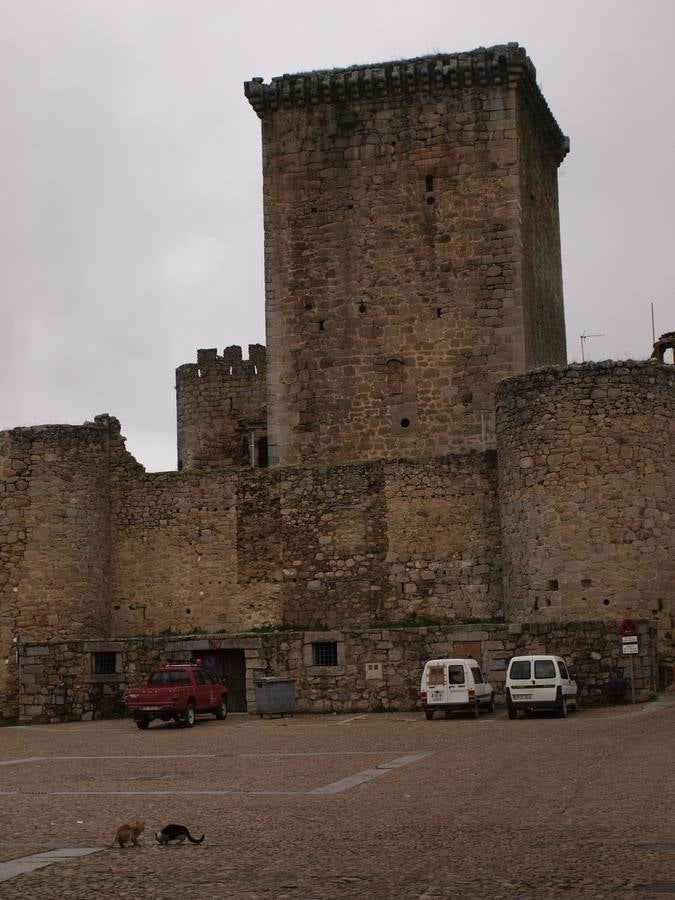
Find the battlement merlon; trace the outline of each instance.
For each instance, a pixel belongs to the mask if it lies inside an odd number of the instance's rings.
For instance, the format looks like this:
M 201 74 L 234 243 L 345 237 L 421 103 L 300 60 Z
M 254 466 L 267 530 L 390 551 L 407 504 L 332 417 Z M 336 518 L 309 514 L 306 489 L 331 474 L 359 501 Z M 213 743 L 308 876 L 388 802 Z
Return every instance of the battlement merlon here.
M 282 108 L 316 106 L 320 104 L 340 104 L 361 99 L 374 100 L 386 96 L 401 96 L 445 90 L 459 90 L 473 86 L 518 85 L 532 106 L 557 152 L 559 164 L 570 150 L 569 138 L 563 134 L 536 82 L 536 69 L 524 50 L 516 42 L 459 53 L 430 55 L 413 59 L 294 74 L 285 74 L 266 84 L 258 77 L 244 83 L 245 95 L 260 118 Z
M 266 349 L 264 345 L 251 343 L 248 347 L 248 360 L 243 359 L 242 347 L 235 345 L 224 348 L 222 356 L 219 356 L 216 348 L 201 349 L 197 350 L 197 363 L 184 364 L 176 368 L 176 379 L 188 377 L 208 377 L 209 372 L 217 372 L 221 375 L 236 377 L 245 376 L 253 378 L 264 377 L 266 369 Z

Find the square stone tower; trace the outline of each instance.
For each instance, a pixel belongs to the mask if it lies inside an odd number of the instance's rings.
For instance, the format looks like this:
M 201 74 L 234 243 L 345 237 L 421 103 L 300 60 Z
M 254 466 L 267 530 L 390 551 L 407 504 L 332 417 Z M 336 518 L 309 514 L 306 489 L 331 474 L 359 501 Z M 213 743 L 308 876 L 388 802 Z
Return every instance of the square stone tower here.
M 293 75 L 245 83 L 246 96 L 262 121 L 266 280 L 268 440 L 271 465 L 321 464 L 370 459 L 437 455 L 494 447 L 494 389 L 497 381 L 537 366 L 566 362 L 556 170 L 570 147 L 536 85 L 535 69 L 522 47 L 510 44 L 470 52 Z

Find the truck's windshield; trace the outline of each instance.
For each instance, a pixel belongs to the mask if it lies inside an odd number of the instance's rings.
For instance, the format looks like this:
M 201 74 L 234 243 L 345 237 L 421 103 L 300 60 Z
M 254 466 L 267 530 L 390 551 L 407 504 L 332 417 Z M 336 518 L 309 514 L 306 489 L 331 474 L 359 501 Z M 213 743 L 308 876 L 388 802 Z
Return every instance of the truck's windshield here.
M 184 685 L 190 683 L 188 672 L 181 670 L 160 670 L 151 674 L 148 684 L 153 685 Z

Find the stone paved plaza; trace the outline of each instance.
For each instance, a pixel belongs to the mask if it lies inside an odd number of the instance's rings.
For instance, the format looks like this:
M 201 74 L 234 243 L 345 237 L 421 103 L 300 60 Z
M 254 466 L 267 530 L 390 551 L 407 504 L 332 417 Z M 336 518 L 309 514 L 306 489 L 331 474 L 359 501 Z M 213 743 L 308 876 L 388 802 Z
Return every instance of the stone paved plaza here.
M 230 715 L 224 723 L 204 718 L 191 730 L 159 724 L 142 733 L 128 720 L 0 729 L 0 789 L 3 825 L 0 851 L 0 897 L 31 898 L 320 898 L 613 898 L 658 896 L 675 892 L 675 833 L 673 777 L 675 706 L 670 697 L 657 703 L 581 712 L 563 720 L 544 715 L 509 722 L 503 709 L 474 721 L 460 716 L 427 722 L 421 713 L 315 716 L 269 719 Z M 65 847 L 101 849 L 13 877 L 8 862 Z M 203 844 L 159 848 L 151 833 L 172 821 L 188 825 L 194 835 L 207 834 Z M 119 824 L 139 816 L 147 822 L 141 849 L 107 849 Z

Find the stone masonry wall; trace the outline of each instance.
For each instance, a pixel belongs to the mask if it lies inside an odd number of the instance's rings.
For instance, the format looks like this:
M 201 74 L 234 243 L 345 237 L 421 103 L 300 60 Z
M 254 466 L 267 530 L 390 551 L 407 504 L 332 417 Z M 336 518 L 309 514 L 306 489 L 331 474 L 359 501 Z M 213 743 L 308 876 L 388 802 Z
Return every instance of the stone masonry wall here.
M 630 362 L 622 363 L 591 363 L 559 369 L 544 369 L 500 383 L 497 390 L 500 501 L 504 560 L 504 598 L 506 619 L 526 618 L 533 620 L 651 618 L 658 620 L 662 654 L 666 659 L 674 657 L 675 571 L 675 520 L 673 516 L 673 485 L 675 434 L 675 370 L 672 366 Z
M 538 366 L 566 363 L 566 342 L 563 297 L 561 252 L 560 245 L 557 164 L 559 159 L 557 147 L 552 145 L 538 125 L 536 113 L 526 95 L 519 94 L 517 105 L 520 172 L 520 227 L 522 254 L 522 287 L 526 358 L 525 367 L 526 372 Z
M 242 349 L 237 346 L 226 347 L 221 358 L 215 349 L 198 350 L 198 363 L 181 365 L 176 371 L 178 469 L 217 468 L 266 464 L 266 444 L 261 458 L 260 440 L 266 441 L 266 372 L 265 349 L 262 345 L 249 345 L 249 360 L 242 360 Z
M 117 421 L 103 415 L 83 426 L 50 426 L 19 428 L 0 434 L 0 656 L 7 663 L 0 668 L 0 713 L 9 716 L 15 700 L 14 638 L 25 640 L 56 640 L 67 637 L 75 639 L 106 631 L 109 620 L 110 538 L 109 521 L 109 460 L 114 453 L 125 453 Z
M 559 252 L 548 259 L 545 278 L 524 282 L 523 251 L 541 230 L 540 253 L 559 242 L 557 208 L 522 212 L 521 166 L 536 156 L 527 194 L 537 191 L 538 208 L 558 204 L 551 183 L 568 146 L 537 88 L 533 67 L 522 49 L 512 45 L 468 53 L 291 76 L 247 83 L 246 94 L 262 120 L 266 263 L 266 301 L 270 459 L 274 465 L 321 464 L 367 459 L 427 456 L 494 446 L 494 384 L 501 378 L 525 370 L 528 356 L 550 362 L 564 360 Z M 526 346 L 534 331 L 526 328 L 524 306 L 537 307 L 539 320 L 556 323 L 534 349 Z M 524 96 L 532 112 L 524 135 L 516 109 Z
M 167 629 L 243 630 L 267 624 L 334 627 L 405 619 L 411 614 L 442 618 L 490 618 L 499 613 L 501 602 L 499 539 L 494 458 L 478 453 L 436 460 L 344 465 L 325 468 L 143 474 L 113 482 L 112 521 L 112 635 L 151 634 Z
M 239 499 L 239 475 L 234 471 L 162 473 L 120 479 L 114 484 L 112 503 L 112 539 L 111 636 L 158 633 L 167 629 L 189 631 L 193 628 L 209 630 L 242 630 L 268 622 L 279 623 L 283 615 L 281 588 L 277 570 L 257 545 L 271 511 L 265 508 L 253 513 L 253 522 L 246 522 L 249 512 Z M 246 547 L 240 547 L 242 532 L 247 533 Z M 99 631 L 89 636 L 106 636 Z
M 76 641 L 21 646 L 20 719 L 26 722 L 53 722 L 94 718 L 123 713 L 122 694 L 126 688 L 141 683 L 147 672 L 163 659 L 188 662 L 207 649 L 241 648 L 245 653 L 248 712 L 255 712 L 255 679 L 271 673 L 294 678 L 298 712 L 337 712 L 419 708 L 418 695 L 422 666 L 428 658 L 468 655 L 469 645 L 498 695 L 503 695 L 506 667 L 511 656 L 530 653 L 554 653 L 564 656 L 577 678 L 582 702 L 592 703 L 605 701 L 608 677 L 615 672 L 628 673 L 628 658 L 620 656 L 618 627 L 613 623 L 594 622 L 462 626 L 438 628 L 350 630 L 309 632 L 277 632 L 253 635 L 143 639 L 89 642 Z M 634 657 L 634 681 L 638 700 L 644 700 L 656 686 L 655 629 L 652 622 L 639 623 L 640 656 Z M 337 644 L 337 667 L 314 666 L 312 644 L 331 640 Z M 91 656 L 97 650 L 118 653 L 117 671 L 110 675 L 94 675 Z

